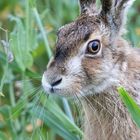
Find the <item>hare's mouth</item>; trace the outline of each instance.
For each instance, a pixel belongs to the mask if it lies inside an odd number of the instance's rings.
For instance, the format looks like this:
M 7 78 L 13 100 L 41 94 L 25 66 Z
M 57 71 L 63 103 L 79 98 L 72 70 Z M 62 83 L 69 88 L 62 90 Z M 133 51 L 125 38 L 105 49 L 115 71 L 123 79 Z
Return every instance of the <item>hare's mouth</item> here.
M 45 77 L 45 75 L 43 75 L 42 80 L 42 85 L 46 93 L 51 94 L 55 94 L 63 96 L 67 95 L 66 96 L 70 95 L 71 89 L 72 91 L 72 86 L 70 86 L 74 83 L 69 79 L 64 77 L 63 78 L 58 80 L 53 84 L 52 85 L 49 83 L 47 81 Z

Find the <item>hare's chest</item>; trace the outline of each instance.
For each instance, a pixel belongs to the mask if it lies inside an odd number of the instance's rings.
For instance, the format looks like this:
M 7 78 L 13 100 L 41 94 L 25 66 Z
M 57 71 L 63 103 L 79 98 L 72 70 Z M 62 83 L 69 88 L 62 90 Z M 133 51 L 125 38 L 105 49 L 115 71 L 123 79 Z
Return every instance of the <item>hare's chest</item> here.
M 118 107 L 117 104 L 114 107 L 109 105 L 109 106 L 115 108 L 112 110 L 110 110 L 106 108 L 99 102 L 97 103 L 99 104 L 103 107 L 99 108 L 96 104 L 92 102 L 89 104 L 90 103 L 86 103 L 84 104 L 85 116 L 84 129 L 85 127 L 84 134 L 84 139 L 82 140 L 139 140 L 138 137 L 140 137 L 140 133 L 139 131 L 133 122 L 130 116 L 123 105 Z M 125 114 L 122 114 L 123 113 Z

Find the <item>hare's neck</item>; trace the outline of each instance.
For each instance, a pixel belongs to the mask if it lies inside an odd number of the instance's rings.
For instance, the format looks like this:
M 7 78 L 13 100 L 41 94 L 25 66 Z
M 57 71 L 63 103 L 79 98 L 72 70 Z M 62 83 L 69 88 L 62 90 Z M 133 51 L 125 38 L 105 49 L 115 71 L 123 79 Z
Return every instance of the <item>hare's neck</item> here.
M 115 94 L 115 91 L 111 93 L 101 93 L 103 94 L 87 97 L 83 102 L 83 103 L 85 114 L 85 136 L 84 140 L 111 140 L 111 139 L 115 140 L 119 140 L 130 139 L 131 137 L 135 138 L 136 138 L 137 134 L 137 131 L 135 125 L 132 121 L 127 111 L 123 105 L 121 101 L 118 96 L 118 93 Z

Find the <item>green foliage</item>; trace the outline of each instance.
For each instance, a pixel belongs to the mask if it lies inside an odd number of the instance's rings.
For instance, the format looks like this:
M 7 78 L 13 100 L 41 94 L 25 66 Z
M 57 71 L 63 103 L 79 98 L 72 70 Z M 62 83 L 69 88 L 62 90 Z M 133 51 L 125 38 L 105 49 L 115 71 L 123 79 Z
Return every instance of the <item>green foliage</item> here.
M 60 1 L 61 2 L 48 0 L 44 1 L 36 1 L 32 0 L 28 1 L 11 1 L 13 6 L 12 8 L 9 2 L 3 0 L 1 5 L 3 10 L 0 14 L 1 15 L 6 12 L 4 16 L 0 21 L 1 28 L 0 31 L 0 39 L 6 41 L 4 47 L 1 43 L 0 48 L 0 59 L 1 57 L 0 66 L 1 69 L 0 74 L 1 79 L 0 88 L 0 138 L 4 139 L 8 139 L 12 138 L 13 140 L 32 139 L 36 140 L 41 139 L 46 139 L 50 140 L 61 139 L 56 135 L 59 134 L 63 138 L 68 139 L 79 140 L 82 136 L 82 132 L 66 115 L 67 113 L 68 117 L 71 113 L 68 103 L 65 99 L 62 100 L 58 98 L 52 102 L 42 91 L 41 86 L 41 76 L 47 64 L 49 59 L 52 55 L 52 48 L 55 43 L 55 33 L 58 27 L 60 27 L 63 20 L 63 25 L 66 21 L 70 21 L 76 16 L 77 12 L 77 3 L 73 0 L 71 4 L 73 10 L 72 14 L 67 17 L 66 10 L 70 10 L 69 3 L 70 2 Z M 9 54 L 11 51 L 14 57 L 14 61 L 8 64 Z M 67 112 L 62 111 L 64 106 L 66 106 Z M 38 119 L 42 124 L 36 124 Z M 8 37 L 7 37 L 7 29 L 8 31 Z M 63 5 L 64 9 L 61 9 Z M 41 100 L 43 95 L 43 101 Z M 55 12 L 54 10 L 59 10 Z M 6 20 L 6 25 L 4 24 Z M 60 14 L 61 20 L 59 17 Z M 57 21 L 55 18 L 57 17 Z
M 140 108 L 134 100 L 123 87 L 119 87 L 121 88 L 118 88 L 119 93 L 124 103 L 128 109 L 128 110 L 131 114 L 133 119 L 140 128 Z
M 47 97 L 42 91 L 41 84 L 41 77 L 51 56 L 52 56 L 56 40 L 56 32 L 59 27 L 73 20 L 77 17 L 79 9 L 78 8 L 78 0 L 15 0 L 0 0 L 0 40 L 5 40 L 5 44 L 0 43 L 0 140 L 25 140 L 23 139 L 30 140 L 59 140 L 63 139 L 68 140 L 80 140 L 83 134 L 80 129 L 79 121 L 80 119 L 78 109 L 74 107 L 73 102 L 57 97 L 53 98 L 53 102 L 51 97 Z M 126 37 L 130 39 L 135 46 L 140 46 L 140 39 L 139 41 L 140 33 L 140 18 L 138 13 L 140 2 L 136 0 L 135 6 L 130 10 L 128 28 L 129 31 Z M 12 58 L 14 55 L 14 61 Z M 75 120 L 75 123 L 72 121 Z
M 33 59 L 31 55 L 30 51 L 32 51 L 28 44 L 30 38 L 26 38 L 28 33 L 25 29 L 23 25 L 21 20 L 17 18 L 15 18 L 16 23 L 15 27 L 15 31 L 13 31 L 10 35 L 11 42 L 10 40 L 10 46 L 15 57 L 15 59 L 19 67 L 23 72 L 24 70 L 25 72 L 26 68 L 30 68 L 31 67 L 33 63 Z M 33 46 L 34 42 L 33 43 L 29 45 Z
M 61 136 L 68 140 L 78 140 L 81 136 L 82 138 L 83 134 L 79 128 L 73 123 L 72 124 L 71 120 L 67 117 L 66 116 L 59 107 L 54 100 L 50 99 L 44 104 L 45 110 L 43 111 L 41 107 L 42 106 L 38 106 L 38 107 L 37 111 L 36 109 L 32 110 L 32 114 L 36 116 L 41 112 L 40 117 L 43 121 L 47 124 L 55 131 Z
M 128 17 L 128 25 L 127 23 L 128 27 L 127 25 L 128 32 L 127 36 L 130 40 L 133 46 L 136 47 L 140 47 L 140 18 L 138 16 L 140 5 L 140 1 L 138 0 L 136 0 L 134 4 L 134 5 L 129 12 Z

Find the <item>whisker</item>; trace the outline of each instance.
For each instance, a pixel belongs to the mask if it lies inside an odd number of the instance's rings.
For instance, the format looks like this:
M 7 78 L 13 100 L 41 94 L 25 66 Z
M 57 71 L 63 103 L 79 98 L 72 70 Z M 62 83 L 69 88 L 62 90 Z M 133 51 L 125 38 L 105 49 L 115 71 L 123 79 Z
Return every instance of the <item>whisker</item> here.
M 87 123 L 90 128 L 91 123 L 90 125 L 90 122 L 89 118 L 86 112 L 85 115 L 86 120 L 87 118 Z M 86 109 L 83 103 L 84 102 L 80 102 L 82 103 L 82 106 L 85 113 L 86 111 Z
M 126 112 L 123 110 L 121 109 L 123 108 L 119 108 L 121 107 L 117 105 L 117 102 L 120 100 L 118 99 L 119 100 L 115 102 L 115 101 L 110 99 L 107 97 L 105 97 L 106 99 L 107 100 L 111 103 L 116 104 L 114 105 L 118 107 L 117 108 L 121 110 L 122 112 Z
M 101 107 L 108 113 L 110 113 L 108 114 L 114 118 L 115 117 L 116 117 L 117 120 L 117 117 L 116 116 L 112 115 L 113 114 L 100 103 L 100 102 L 93 98 L 89 98 L 91 99 L 95 102 Z
M 99 124 L 101 127 L 102 132 L 105 139 L 106 139 L 105 133 L 103 128 L 102 125 L 101 121 L 100 121 L 99 117 L 96 112 L 98 112 L 96 110 L 89 99 L 85 96 L 82 95 L 85 95 L 81 92 L 83 91 L 79 91 L 79 92 L 84 99 L 87 101 L 89 106 L 95 115 L 96 118 L 99 123 Z M 82 93 L 83 94 L 81 94 L 81 93 Z
M 26 102 L 26 100 L 25 100 L 28 96 L 29 95 L 25 95 L 24 98 L 22 98 L 18 99 L 23 101 L 22 102 L 19 108 L 13 113 L 12 113 L 8 119 L 8 120 L 13 118 L 13 117 L 18 111 L 22 109 Z M 30 101 L 32 99 L 36 93 L 36 91 L 37 91 L 41 88 L 39 87 L 40 88 L 35 88 L 30 95 L 31 96 L 33 97 L 31 99 L 30 97 Z
M 40 84 L 41 83 L 41 79 L 23 79 L 21 80 L 17 80 L 16 83 L 20 82 L 18 83 L 23 84 L 27 84 L 25 83 L 30 82 L 34 84 L 38 84 L 39 83 Z
M 76 105 L 75 106 L 77 107 L 78 111 L 80 114 L 79 116 L 82 116 L 83 115 L 83 111 L 81 111 L 82 106 L 81 108 L 82 104 L 82 103 L 80 99 L 76 94 L 75 92 L 74 94 L 74 99 L 73 97 L 74 102 Z M 81 126 L 83 130 L 84 124 L 82 122 L 81 125 L 83 124 L 83 126 Z M 84 107 L 83 106 L 83 108 L 84 108 Z

